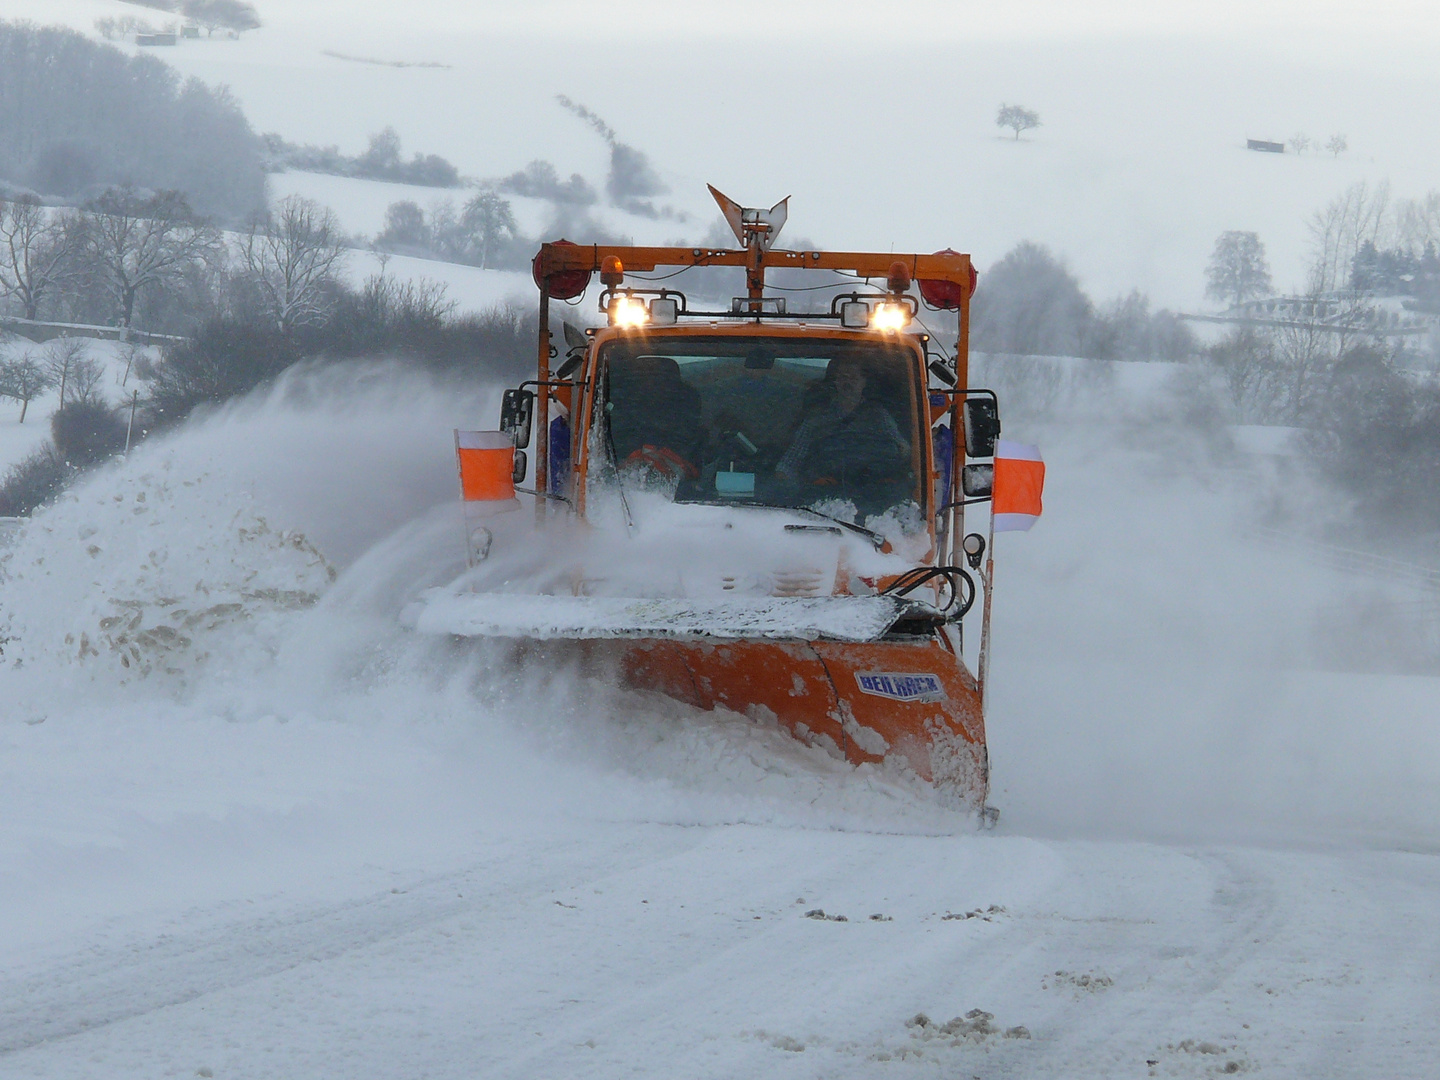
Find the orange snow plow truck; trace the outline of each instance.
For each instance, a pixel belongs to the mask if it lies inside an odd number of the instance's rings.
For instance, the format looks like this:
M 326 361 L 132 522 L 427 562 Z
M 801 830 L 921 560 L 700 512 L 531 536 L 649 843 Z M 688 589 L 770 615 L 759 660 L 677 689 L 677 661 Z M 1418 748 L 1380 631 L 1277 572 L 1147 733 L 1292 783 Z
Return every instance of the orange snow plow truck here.
M 556 641 L 609 665 L 624 682 L 709 710 L 719 706 L 772 724 L 857 765 L 877 762 L 928 781 L 943 797 L 989 817 L 985 719 L 994 529 L 1025 526 L 1038 515 L 1043 465 L 1024 447 L 1007 454 L 993 392 L 967 386 L 969 307 L 977 276 L 966 253 L 894 254 L 783 250 L 775 246 L 788 203 L 765 210 L 742 208 L 711 188 L 739 242 L 735 249 L 543 244 L 533 263 L 540 299 L 537 378 L 505 393 L 499 432 L 455 432 L 471 567 L 456 583 L 428 592 L 412 621 L 422 632 L 515 640 L 544 657 Z M 551 344 L 552 300 L 579 301 L 598 273 L 604 325 L 583 330 L 564 324 L 564 350 Z M 744 294 L 699 310 L 681 289 L 687 271 L 714 290 L 718 274 L 744 275 Z M 953 313 L 958 333 L 952 351 L 920 327 L 921 308 Z M 516 493 L 534 499 L 535 514 L 503 514 L 522 505 Z M 523 487 L 534 454 L 534 487 Z

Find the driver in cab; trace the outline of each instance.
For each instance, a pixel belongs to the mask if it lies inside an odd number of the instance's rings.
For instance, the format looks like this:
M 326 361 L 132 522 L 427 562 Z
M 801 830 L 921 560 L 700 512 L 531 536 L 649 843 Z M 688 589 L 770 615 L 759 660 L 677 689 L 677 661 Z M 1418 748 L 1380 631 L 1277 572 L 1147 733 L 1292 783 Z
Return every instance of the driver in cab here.
M 775 467 L 776 475 L 786 480 L 824 484 L 842 482 L 846 473 L 861 473 L 909 459 L 910 447 L 886 407 L 865 398 L 868 376 L 862 359 L 855 357 L 836 357 L 827 368 L 825 381 L 832 384 L 827 399 L 808 414 L 795 432 L 790 445 Z

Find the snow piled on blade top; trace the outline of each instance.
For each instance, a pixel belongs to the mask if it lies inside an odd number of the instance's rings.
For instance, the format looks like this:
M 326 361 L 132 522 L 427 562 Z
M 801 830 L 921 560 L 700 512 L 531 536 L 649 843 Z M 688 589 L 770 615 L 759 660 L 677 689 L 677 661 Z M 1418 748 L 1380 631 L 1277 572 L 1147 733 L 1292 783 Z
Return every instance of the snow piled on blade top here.
M 508 593 L 469 593 L 434 590 L 410 617 L 419 632 L 489 637 L 550 639 L 663 638 L 871 641 L 879 639 L 902 617 L 910 613 L 937 614 L 928 605 L 888 596 L 783 598 L 742 597 L 710 601 L 668 598 L 630 598 L 520 595 Z

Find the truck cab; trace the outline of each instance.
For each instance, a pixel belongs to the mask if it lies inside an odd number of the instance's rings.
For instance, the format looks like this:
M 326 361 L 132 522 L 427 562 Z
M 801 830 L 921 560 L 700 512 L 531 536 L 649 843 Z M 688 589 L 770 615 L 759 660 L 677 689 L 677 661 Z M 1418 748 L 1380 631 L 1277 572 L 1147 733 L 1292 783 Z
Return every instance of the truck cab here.
M 679 504 L 801 509 L 807 508 L 881 535 L 888 543 L 932 549 L 938 475 L 931 431 L 923 343 L 917 335 L 750 323 L 737 326 L 607 327 L 592 334 L 566 422 L 572 429 L 573 459 L 555 473 L 580 513 L 618 485 L 653 490 Z

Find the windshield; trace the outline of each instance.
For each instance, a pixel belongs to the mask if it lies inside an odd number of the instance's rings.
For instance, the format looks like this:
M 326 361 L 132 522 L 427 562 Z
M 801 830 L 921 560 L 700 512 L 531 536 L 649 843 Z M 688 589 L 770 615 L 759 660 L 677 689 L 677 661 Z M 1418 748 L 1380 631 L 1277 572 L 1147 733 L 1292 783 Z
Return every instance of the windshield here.
M 904 346 L 862 341 L 790 338 L 657 336 L 608 343 L 601 352 L 607 448 L 624 475 L 671 487 L 678 502 L 745 502 L 813 508 L 854 521 L 919 502 L 914 354 Z

